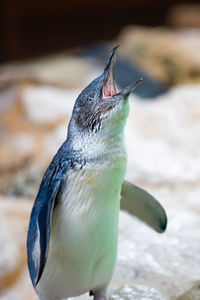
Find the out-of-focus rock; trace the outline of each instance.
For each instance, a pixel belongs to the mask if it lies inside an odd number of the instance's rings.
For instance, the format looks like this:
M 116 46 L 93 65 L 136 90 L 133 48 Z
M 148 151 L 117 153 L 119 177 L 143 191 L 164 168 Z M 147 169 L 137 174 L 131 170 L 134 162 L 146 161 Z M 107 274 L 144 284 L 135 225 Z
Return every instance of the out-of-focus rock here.
M 121 214 L 120 225 L 120 233 L 118 255 L 118 263 L 114 279 L 118 286 L 122 286 L 127 285 L 133 287 L 132 283 L 137 286 L 137 284 L 143 286 L 143 292 L 149 288 L 154 288 L 160 296 L 158 299 L 177 299 L 186 293 L 190 295 L 200 282 L 200 272 L 198 267 L 200 264 L 200 258 L 199 229 L 200 224 L 199 213 L 199 191 L 193 187 L 189 188 L 185 185 L 177 186 L 170 188 L 165 185 L 161 187 L 152 188 L 142 185 L 146 188 L 163 204 L 167 212 L 168 218 L 168 226 L 167 230 L 164 234 L 160 235 L 156 233 L 135 219 L 129 218 L 125 213 Z M 154 299 L 150 295 L 145 299 Z M 143 299 L 142 294 L 137 299 Z M 198 300 L 198 297 L 192 299 Z
M 200 146 L 200 107 L 199 103 L 200 95 L 200 85 L 192 85 L 190 86 L 181 86 L 173 89 L 168 93 L 157 99 L 157 101 L 145 103 L 134 99 L 130 101 L 131 105 L 130 115 L 128 119 L 126 130 L 126 141 L 128 153 L 128 174 L 135 180 L 145 182 L 152 184 L 165 184 L 176 185 L 180 183 L 192 184 L 193 182 L 198 183 L 200 180 L 200 154 L 199 150 Z
M 186 3 L 176 4 L 171 7 L 168 13 L 167 20 L 168 24 L 173 26 L 182 27 L 186 28 L 184 27 L 200 28 L 200 5 L 197 3 L 188 3 L 190 2 Z
M 31 209 L 31 202 L 20 198 L 16 199 L 17 198 L 0 197 L 0 269 L 0 298 L 6 300 L 12 300 L 16 299 L 23 300 L 29 299 L 31 300 L 36 299 L 35 294 L 28 276 L 26 253 L 26 239 L 28 224 L 29 217 Z
M 56 85 L 71 89 L 74 88 L 78 88 L 84 86 L 87 80 L 88 76 L 94 70 L 94 66 L 88 61 L 76 56 L 60 54 L 56 56 L 43 59 L 36 61 L 31 65 L 31 70 L 35 79 L 36 77 L 39 82 L 47 82 L 50 84 Z
M 10 193 L 20 194 L 20 189 L 18 184 L 23 176 L 26 183 L 35 181 L 33 177 L 37 178 L 39 173 L 39 181 L 44 168 L 50 161 L 52 157 L 52 152 L 49 148 L 49 141 L 53 135 L 52 148 L 57 150 L 64 140 L 67 133 L 67 125 L 74 101 L 79 93 L 75 90 L 71 91 L 56 87 L 46 86 L 40 86 L 30 85 L 22 85 L 18 90 L 17 97 L 10 108 L 6 107 L 6 113 L 2 115 L 0 123 L 1 130 L 0 133 L 1 137 L 0 148 L 0 172 L 2 179 L 0 186 L 1 193 Z M 54 131 L 63 125 L 65 129 L 60 136 L 55 135 Z M 30 195 L 30 193 L 25 191 L 25 195 Z M 12 182 L 16 179 L 16 185 Z M 30 175 L 33 170 L 33 176 Z M 23 174 L 21 175 L 22 170 Z
M 29 83 L 46 84 L 50 84 L 54 86 L 59 86 L 65 88 L 73 89 L 78 88 L 84 86 L 89 74 L 94 71 L 94 66 L 88 59 L 87 61 L 79 57 L 65 53 L 67 54 L 61 54 L 25 62 L 26 63 L 18 62 L 10 64 L 5 64 L 0 67 L 0 89 L 5 88 L 9 84 Z
M 127 285 L 117 291 L 111 296 L 110 300 L 134 300 L 140 300 L 144 299 L 144 300 L 148 299 L 155 300 L 166 300 L 166 298 L 162 296 L 153 288 L 148 287 L 144 286 L 136 285 L 133 287 L 127 286 Z
M 26 87 L 22 93 L 22 102 L 24 107 L 25 113 L 26 118 L 31 122 L 39 126 L 49 125 L 55 122 L 59 122 L 61 120 L 65 121 L 67 115 L 71 114 L 72 107 L 75 99 L 76 99 L 79 92 L 78 90 L 64 90 L 56 87 L 48 86 L 35 86 L 31 87 Z
M 5 88 L 0 89 L 0 117 L 9 111 L 14 103 L 17 97 L 17 92 L 18 90 L 16 86 L 12 84 L 12 85 L 7 84 L 9 85 L 5 86 L 3 87 Z
M 174 85 L 182 83 L 195 82 L 200 82 L 200 56 L 199 47 L 193 47 L 194 44 L 200 44 L 200 32 L 198 29 L 194 30 L 178 30 L 174 31 L 164 28 L 147 28 L 130 26 L 122 30 L 118 40 L 121 46 L 119 52 L 125 57 L 129 59 L 129 60 L 142 66 L 144 70 L 157 78 L 170 85 Z

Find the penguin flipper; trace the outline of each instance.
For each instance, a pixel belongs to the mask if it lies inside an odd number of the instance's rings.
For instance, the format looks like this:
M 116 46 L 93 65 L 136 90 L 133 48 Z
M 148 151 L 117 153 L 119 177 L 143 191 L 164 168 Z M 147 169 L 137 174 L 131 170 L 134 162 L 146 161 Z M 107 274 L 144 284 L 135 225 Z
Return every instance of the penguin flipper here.
M 167 224 L 167 217 L 164 209 L 158 201 L 152 196 L 147 192 L 141 188 L 125 180 L 123 183 L 121 191 L 121 201 L 120 206 L 122 210 L 126 210 L 129 213 L 134 215 L 144 222 L 146 223 L 156 231 L 160 233 L 164 232 L 166 228 Z
M 62 174 L 62 170 L 58 165 L 58 167 L 50 165 L 45 174 L 43 179 L 37 196 L 32 210 L 29 227 L 28 234 L 27 243 L 28 265 L 32 282 L 34 287 L 36 286 L 40 279 L 43 272 L 47 257 L 49 245 L 51 226 L 51 222 L 53 210 L 55 203 L 60 187 L 63 175 Z

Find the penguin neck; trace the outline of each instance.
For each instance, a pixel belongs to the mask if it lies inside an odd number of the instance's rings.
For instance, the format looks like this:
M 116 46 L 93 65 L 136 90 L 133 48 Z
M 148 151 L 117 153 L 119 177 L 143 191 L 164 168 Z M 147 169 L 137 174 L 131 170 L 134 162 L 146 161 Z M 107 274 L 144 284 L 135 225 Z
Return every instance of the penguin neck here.
M 87 160 L 99 160 L 99 158 L 105 157 L 108 155 L 112 155 L 121 152 L 125 152 L 124 139 L 124 128 L 120 128 L 120 130 L 111 131 L 109 128 L 104 128 L 97 132 L 87 132 L 87 133 L 79 131 L 74 137 L 74 133 L 70 139 L 70 133 L 68 133 L 67 144 L 71 151 L 80 152 L 83 157 Z

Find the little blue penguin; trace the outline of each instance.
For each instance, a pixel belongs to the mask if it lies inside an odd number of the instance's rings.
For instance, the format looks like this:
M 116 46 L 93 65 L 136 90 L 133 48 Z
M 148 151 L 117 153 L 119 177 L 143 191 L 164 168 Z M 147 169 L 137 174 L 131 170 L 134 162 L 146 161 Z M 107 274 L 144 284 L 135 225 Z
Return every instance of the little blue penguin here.
M 162 232 L 166 229 L 167 218 L 164 210 L 157 200 L 144 190 L 124 180 L 127 161 L 124 140 L 124 129 L 129 110 L 128 96 L 141 81 L 128 85 L 118 93 L 114 79 L 114 65 L 117 45 L 111 52 L 103 74 L 91 82 L 81 93 L 76 100 L 69 125 L 67 138 L 58 151 L 44 174 L 31 214 L 28 232 L 27 247 L 28 266 L 32 283 L 38 295 L 41 300 L 58 300 L 77 296 L 87 292 L 97 300 L 108 300 L 107 289 L 112 276 L 116 261 L 118 237 L 118 222 L 121 199 L 121 208 L 135 215 L 158 232 Z

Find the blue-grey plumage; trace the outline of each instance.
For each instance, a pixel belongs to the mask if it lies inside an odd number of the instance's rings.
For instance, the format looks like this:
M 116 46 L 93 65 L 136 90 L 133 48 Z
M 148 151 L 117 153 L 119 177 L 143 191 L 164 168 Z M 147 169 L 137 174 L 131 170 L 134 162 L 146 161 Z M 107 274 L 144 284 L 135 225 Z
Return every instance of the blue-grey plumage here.
M 95 300 L 106 299 L 106 289 L 111 279 L 116 259 L 118 228 L 118 217 L 120 206 L 120 194 L 126 168 L 126 153 L 124 143 L 124 128 L 129 111 L 128 96 L 140 81 L 130 85 L 118 93 L 115 85 L 113 72 L 115 56 L 117 48 L 116 46 L 111 53 L 106 67 L 102 75 L 95 79 L 89 86 L 85 88 L 76 100 L 69 125 L 67 139 L 58 151 L 47 170 L 42 181 L 32 210 L 29 227 L 27 243 L 28 263 L 32 283 L 41 300 L 54 300 L 71 297 L 90 291 Z M 160 219 L 166 221 L 164 214 L 155 225 L 159 227 Z

